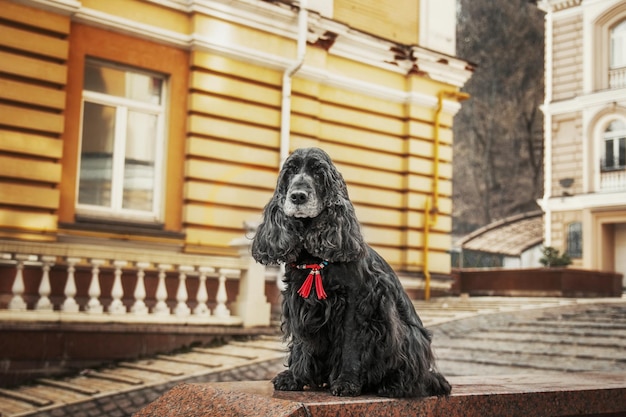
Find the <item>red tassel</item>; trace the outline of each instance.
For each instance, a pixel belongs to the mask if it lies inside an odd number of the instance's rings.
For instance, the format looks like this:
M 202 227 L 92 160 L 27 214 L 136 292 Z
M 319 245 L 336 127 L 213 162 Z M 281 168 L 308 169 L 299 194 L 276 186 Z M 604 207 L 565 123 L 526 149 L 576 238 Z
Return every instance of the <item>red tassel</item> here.
M 327 298 L 327 294 L 326 294 L 322 284 L 321 274 L 319 271 L 315 271 L 316 273 L 316 281 L 315 279 L 316 292 L 319 300 Z
M 311 271 L 302 285 L 298 291 L 298 294 L 304 298 L 308 298 L 310 294 L 313 282 L 313 277 L 314 273 L 315 272 Z
M 315 277 L 315 284 L 316 292 L 318 299 L 326 299 L 327 295 L 323 287 L 322 279 L 320 270 L 326 266 L 326 262 L 319 264 L 314 264 L 296 265 L 295 267 L 299 269 L 309 269 L 311 270 L 309 274 L 304 282 L 298 291 L 298 294 L 304 298 L 308 298 L 310 294 L 313 285 L 313 281 Z

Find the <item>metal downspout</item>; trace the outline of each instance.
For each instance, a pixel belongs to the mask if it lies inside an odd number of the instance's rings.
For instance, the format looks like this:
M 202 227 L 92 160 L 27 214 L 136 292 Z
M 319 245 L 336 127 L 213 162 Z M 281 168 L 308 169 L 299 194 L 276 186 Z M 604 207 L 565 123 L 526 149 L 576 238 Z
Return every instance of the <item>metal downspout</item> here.
M 542 199 L 540 205 L 544 212 L 544 246 L 552 246 L 552 235 L 551 231 L 552 223 L 552 211 L 550 201 L 552 194 L 552 118 L 551 102 L 552 100 L 553 68 L 552 64 L 553 60 L 553 15 L 551 10 L 548 10 L 545 17 L 546 33 L 545 37 L 546 47 L 545 62 L 550 64 L 546 65 L 545 76 L 545 89 L 544 102 L 542 110 L 544 114 L 544 194 Z
M 298 23 L 297 48 L 296 60 L 288 67 L 284 70 L 282 81 L 282 97 L 281 114 L 280 137 L 280 164 L 280 169 L 289 155 L 290 141 L 291 96 L 293 75 L 302 67 L 306 52 L 306 46 L 308 26 L 308 21 L 307 0 L 300 0 L 299 4 Z
M 433 157 L 433 183 L 431 196 L 426 198 L 424 210 L 423 254 L 423 271 L 425 280 L 424 299 L 429 301 L 430 297 L 430 289 L 431 275 L 429 269 L 429 250 L 430 229 L 436 225 L 438 219 L 439 209 L 438 205 L 439 189 L 439 158 L 440 136 L 440 119 L 443 108 L 443 97 L 456 98 L 459 102 L 470 97 L 467 93 L 445 91 L 438 92 L 438 97 L 434 120 Z

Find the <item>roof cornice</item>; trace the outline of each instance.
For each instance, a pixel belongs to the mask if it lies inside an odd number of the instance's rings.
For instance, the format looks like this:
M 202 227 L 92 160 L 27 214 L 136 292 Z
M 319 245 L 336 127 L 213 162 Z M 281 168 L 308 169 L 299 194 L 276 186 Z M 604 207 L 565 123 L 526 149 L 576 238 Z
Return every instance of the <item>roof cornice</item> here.
M 357 30 L 345 24 L 325 17 L 311 10 L 308 19 L 308 42 L 310 46 L 323 48 L 330 54 L 406 76 L 416 74 L 446 84 L 461 88 L 472 75 L 475 66 L 462 59 L 415 45 L 401 44 Z M 262 66 L 284 71 L 291 63 L 291 58 L 236 44 L 226 44 L 198 33 L 185 34 L 85 7 L 79 0 L 15 0 L 19 3 L 68 15 L 75 21 L 183 49 L 207 51 Z M 297 6 L 283 2 L 274 2 L 255 0 L 168 0 L 144 0 L 157 5 L 186 13 L 197 13 L 290 39 L 297 40 Z M 403 91 L 333 74 L 328 71 L 308 65 L 306 63 L 299 72 L 300 76 L 360 93 L 397 102 L 421 105 L 427 107 L 436 107 L 438 101 L 430 95 Z M 444 100 L 444 111 L 454 115 L 461 106 L 454 100 Z
M 582 4 L 582 0 L 540 0 L 537 4 L 540 9 L 546 12 L 557 12 L 579 6 Z

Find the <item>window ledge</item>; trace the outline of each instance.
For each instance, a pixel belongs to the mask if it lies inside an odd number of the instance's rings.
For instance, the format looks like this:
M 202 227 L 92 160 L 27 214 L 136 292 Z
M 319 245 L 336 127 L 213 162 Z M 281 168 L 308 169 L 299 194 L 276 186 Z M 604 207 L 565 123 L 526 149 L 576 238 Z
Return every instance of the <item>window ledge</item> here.
M 118 235 L 122 238 L 127 239 L 128 235 L 155 238 L 161 238 L 167 240 L 172 240 L 181 241 L 185 239 L 185 233 L 173 231 L 164 230 L 164 223 L 143 222 L 113 219 L 109 219 L 80 215 L 76 215 L 76 219 L 75 223 L 59 223 L 60 229 L 64 229 L 70 231 L 78 231 L 104 233 Z

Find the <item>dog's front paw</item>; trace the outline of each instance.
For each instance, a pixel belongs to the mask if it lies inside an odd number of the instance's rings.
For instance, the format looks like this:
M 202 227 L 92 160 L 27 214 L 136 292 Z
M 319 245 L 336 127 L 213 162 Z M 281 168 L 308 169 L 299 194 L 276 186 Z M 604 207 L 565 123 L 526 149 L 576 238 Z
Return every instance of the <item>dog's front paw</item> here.
M 350 381 L 339 379 L 332 384 L 330 390 L 333 395 L 338 396 L 357 396 L 361 394 L 361 386 Z
M 303 391 L 304 385 L 299 383 L 293 375 L 291 371 L 287 370 L 282 372 L 272 379 L 275 390 L 282 391 Z
M 432 378 L 429 385 L 428 390 L 429 395 L 441 396 L 448 396 L 451 392 L 451 387 L 449 383 L 444 376 L 437 372 L 432 372 L 431 374 Z

